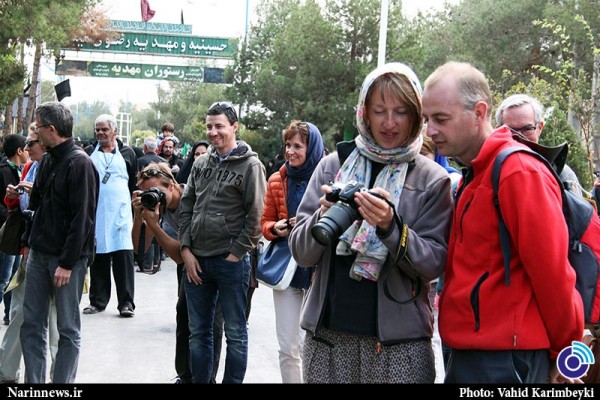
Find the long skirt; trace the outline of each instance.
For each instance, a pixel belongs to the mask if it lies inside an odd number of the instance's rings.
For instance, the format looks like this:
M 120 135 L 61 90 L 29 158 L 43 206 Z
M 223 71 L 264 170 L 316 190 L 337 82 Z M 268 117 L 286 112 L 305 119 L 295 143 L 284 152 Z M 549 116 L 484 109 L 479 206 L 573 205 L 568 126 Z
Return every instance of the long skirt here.
M 314 337 L 307 333 L 304 347 L 303 364 L 304 378 L 306 383 L 435 383 L 435 366 L 434 355 L 430 339 L 414 340 L 386 346 L 378 345 L 378 340 L 374 337 L 357 336 L 333 331 L 326 329 L 320 329 Z

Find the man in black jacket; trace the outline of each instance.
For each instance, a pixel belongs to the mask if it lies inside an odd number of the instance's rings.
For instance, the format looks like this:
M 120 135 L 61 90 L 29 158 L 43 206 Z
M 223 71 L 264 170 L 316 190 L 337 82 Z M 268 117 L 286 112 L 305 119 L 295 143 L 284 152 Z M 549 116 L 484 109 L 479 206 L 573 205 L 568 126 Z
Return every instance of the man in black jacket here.
M 34 212 L 32 221 L 25 236 L 29 249 L 25 285 L 24 308 L 24 319 L 20 334 L 26 371 L 25 383 L 46 383 L 46 339 L 50 301 L 55 300 L 58 318 L 59 342 L 52 383 L 74 383 L 77 371 L 81 336 L 81 325 L 79 308 L 88 259 L 93 254 L 95 217 L 99 188 L 98 174 L 90 159 L 74 142 L 72 136 L 73 118 L 68 108 L 56 101 L 41 104 L 36 110 L 36 129 L 41 145 L 46 148 L 47 154 L 43 156 L 31 193 L 29 208 Z

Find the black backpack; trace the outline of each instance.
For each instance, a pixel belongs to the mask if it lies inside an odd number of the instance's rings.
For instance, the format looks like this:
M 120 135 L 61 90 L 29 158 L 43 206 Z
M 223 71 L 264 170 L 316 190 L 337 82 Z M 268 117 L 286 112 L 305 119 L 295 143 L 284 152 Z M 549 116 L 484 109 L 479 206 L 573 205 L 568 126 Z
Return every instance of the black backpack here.
M 520 147 L 509 147 L 501 151 L 495 159 L 492 172 L 493 199 L 499 220 L 499 231 L 504 262 L 505 278 L 506 285 L 510 285 L 510 236 L 502 217 L 498 197 L 498 188 L 500 175 L 503 163 L 507 157 L 516 152 L 528 153 L 544 163 L 553 174 L 561 189 L 563 213 L 568 228 L 569 242 L 568 259 L 576 274 L 576 288 L 582 297 L 584 308 L 585 323 L 597 324 L 600 320 L 600 290 L 599 286 L 600 266 L 600 220 L 593 205 L 585 199 L 566 190 L 563 183 L 549 161 L 542 155 L 528 148 Z M 520 141 L 525 144 L 529 146 L 528 142 Z

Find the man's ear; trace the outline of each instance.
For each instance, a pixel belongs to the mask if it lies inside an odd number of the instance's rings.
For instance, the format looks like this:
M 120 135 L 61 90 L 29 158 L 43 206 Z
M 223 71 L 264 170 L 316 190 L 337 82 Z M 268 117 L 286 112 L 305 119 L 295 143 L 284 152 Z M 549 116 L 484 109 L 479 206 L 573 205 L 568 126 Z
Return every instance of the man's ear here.
M 545 125 L 544 121 L 540 121 L 538 125 L 540 134 L 541 134 Z
M 473 111 L 474 111 L 476 116 L 476 120 L 479 122 L 485 121 L 487 118 L 488 104 L 482 101 L 480 101 L 475 104 Z

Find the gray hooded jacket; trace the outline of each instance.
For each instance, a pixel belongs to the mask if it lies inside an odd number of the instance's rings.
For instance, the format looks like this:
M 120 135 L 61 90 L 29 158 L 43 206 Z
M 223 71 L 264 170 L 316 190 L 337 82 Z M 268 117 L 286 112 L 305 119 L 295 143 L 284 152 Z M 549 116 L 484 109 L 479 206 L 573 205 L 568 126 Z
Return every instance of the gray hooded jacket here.
M 256 246 L 261 236 L 260 220 L 262 213 L 266 188 L 265 168 L 248 144 L 238 141 L 238 145 L 226 159 L 221 162 L 216 150 L 203 154 L 194 163 L 181 201 L 180 226 L 179 234 L 181 247 L 188 246 L 194 255 L 205 257 L 231 253 L 240 259 Z

